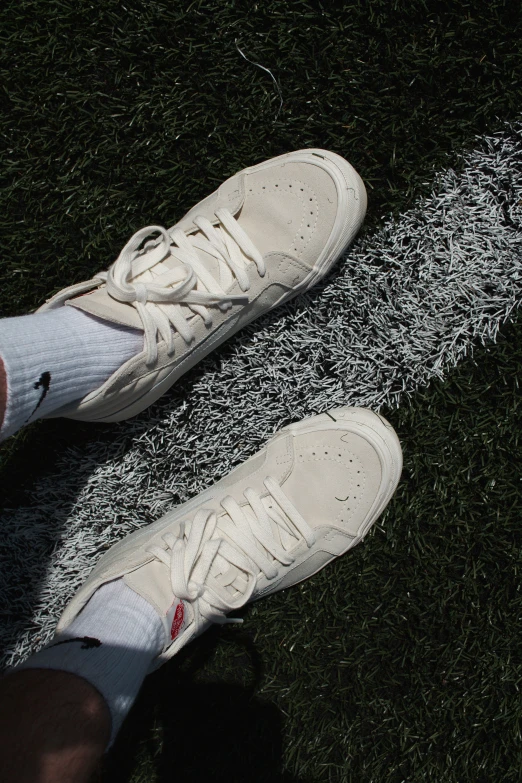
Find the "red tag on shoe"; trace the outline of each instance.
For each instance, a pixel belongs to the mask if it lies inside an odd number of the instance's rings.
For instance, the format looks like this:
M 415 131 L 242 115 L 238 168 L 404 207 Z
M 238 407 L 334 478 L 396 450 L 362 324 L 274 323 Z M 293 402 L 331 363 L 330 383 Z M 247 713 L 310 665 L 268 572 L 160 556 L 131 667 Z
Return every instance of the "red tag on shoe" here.
M 176 639 L 183 625 L 185 616 L 185 608 L 183 602 L 179 601 L 174 609 L 174 603 L 169 611 L 169 615 L 173 608 L 174 612 L 171 625 L 171 640 Z

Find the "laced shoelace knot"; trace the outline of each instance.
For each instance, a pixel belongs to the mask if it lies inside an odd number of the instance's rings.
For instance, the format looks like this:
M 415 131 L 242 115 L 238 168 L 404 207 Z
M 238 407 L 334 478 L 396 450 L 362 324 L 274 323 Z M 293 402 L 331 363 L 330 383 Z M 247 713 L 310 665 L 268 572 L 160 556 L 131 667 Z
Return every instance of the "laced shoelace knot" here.
M 161 226 L 151 225 L 139 230 L 130 238 L 109 270 L 95 275 L 91 280 L 70 287 L 48 301 L 47 307 L 56 307 L 68 299 L 105 284 L 109 295 L 116 300 L 133 306 L 138 312 L 143 329 L 147 365 L 154 365 L 158 355 L 158 337 L 165 342 L 168 355 L 172 355 L 175 349 L 174 334 L 178 333 L 188 345 L 196 339 L 190 316 L 197 314 L 202 318 L 206 327 L 211 329 L 213 321 L 209 308 L 216 307 L 225 312 L 234 305 L 248 305 L 248 297 L 244 296 L 251 286 L 248 269 L 252 262 L 262 278 L 266 273 L 266 266 L 262 255 L 230 212 L 224 208 L 216 210 L 217 226 L 201 215 L 192 220 L 198 231 L 188 235 L 178 227 L 168 230 Z M 210 256 L 236 280 L 243 295 L 231 295 L 224 290 L 202 261 L 198 250 Z M 148 280 L 135 280 L 153 268 L 155 277 Z M 174 264 L 168 262 L 170 258 L 174 259 Z
M 295 559 L 274 536 L 273 522 L 278 530 L 290 535 L 297 542 L 301 537 L 310 549 L 317 538 L 313 530 L 286 496 L 277 481 L 269 476 L 263 482 L 269 494 L 262 497 L 254 490 L 248 487 L 243 494 L 248 503 L 241 506 L 229 495 L 219 501 L 230 523 L 231 533 L 223 535 L 218 528 L 218 513 L 204 508 L 197 512 L 187 533 L 186 523 L 181 523 L 179 535 L 167 532 L 162 538 L 166 548 L 156 545 L 149 547 L 148 552 L 169 568 L 172 593 L 178 599 L 190 601 L 195 609 L 196 631 L 203 619 L 215 623 L 238 622 L 238 620 L 226 618 L 225 614 L 244 605 L 251 597 L 256 585 L 258 575 L 262 574 L 270 581 L 279 575 L 281 566 L 290 566 Z M 209 587 L 206 581 L 218 553 L 229 564 L 247 576 L 243 590 L 237 599 Z

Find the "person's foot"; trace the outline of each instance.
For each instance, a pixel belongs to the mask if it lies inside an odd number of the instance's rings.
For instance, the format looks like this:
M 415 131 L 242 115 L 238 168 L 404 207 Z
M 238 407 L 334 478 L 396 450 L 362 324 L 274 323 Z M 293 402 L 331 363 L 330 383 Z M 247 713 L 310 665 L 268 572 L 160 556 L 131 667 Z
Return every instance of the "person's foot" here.
M 350 164 L 332 152 L 308 149 L 284 155 L 243 170 L 224 182 L 217 191 L 190 210 L 171 230 L 151 225 L 135 233 L 111 268 L 87 282 L 68 287 L 48 301 L 40 311 L 71 305 L 106 322 L 144 331 L 144 348 L 120 366 L 106 381 L 82 398 L 45 415 L 105 422 L 121 421 L 139 413 L 157 399 L 184 373 L 227 338 L 249 322 L 318 282 L 348 247 L 364 219 L 367 197 L 362 180 Z
M 133 533 L 104 555 L 82 588 L 71 601 L 58 624 L 56 640 L 78 635 L 78 614 L 100 587 L 118 579 L 153 606 L 165 633 L 165 645 L 150 667 L 158 666 L 213 623 L 227 622 L 227 613 L 308 578 L 360 542 L 387 505 L 396 488 L 402 468 L 402 455 L 399 441 L 390 424 L 383 417 L 366 409 L 338 408 L 284 428 L 273 437 L 261 451 L 196 498 L 176 508 L 154 524 Z M 91 611 L 90 624 L 81 628 L 81 636 L 100 634 Z

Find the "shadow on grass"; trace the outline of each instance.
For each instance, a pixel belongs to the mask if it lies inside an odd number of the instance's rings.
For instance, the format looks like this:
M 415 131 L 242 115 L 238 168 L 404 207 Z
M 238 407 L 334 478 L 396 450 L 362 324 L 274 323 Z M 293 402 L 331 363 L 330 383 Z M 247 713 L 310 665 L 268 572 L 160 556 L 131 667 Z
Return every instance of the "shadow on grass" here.
M 214 627 L 177 656 L 173 661 L 149 677 L 113 748 L 107 756 L 101 779 L 102 783 L 129 783 L 133 781 L 161 783 L 200 783 L 204 781 L 237 783 L 310 783 L 283 770 L 283 716 L 275 704 L 255 696 L 262 674 L 262 662 L 253 641 L 242 634 L 232 634 L 238 658 L 237 678 L 251 680 L 247 685 L 227 682 L 205 681 L 204 668 L 214 654 L 222 630 Z

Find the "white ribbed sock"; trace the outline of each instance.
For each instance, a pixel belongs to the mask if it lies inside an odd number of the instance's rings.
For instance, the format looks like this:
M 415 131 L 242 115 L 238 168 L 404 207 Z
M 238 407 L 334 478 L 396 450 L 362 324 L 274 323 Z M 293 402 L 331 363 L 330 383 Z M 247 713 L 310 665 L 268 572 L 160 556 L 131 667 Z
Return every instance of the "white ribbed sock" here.
M 7 406 L 0 432 L 1 441 L 29 422 L 33 421 L 81 398 L 98 387 L 127 360 L 143 349 L 143 332 L 101 320 L 71 306 L 65 306 L 58 309 L 14 318 L 0 319 L 0 351 L 7 377 Z
M 110 745 L 112 743 L 124 719 L 131 707 L 154 658 L 161 654 L 165 641 L 165 631 L 162 621 L 157 612 L 147 601 L 118 579 L 100 587 L 64 633 L 54 638 L 50 645 L 34 655 L 14 670 L 42 668 L 65 671 L 81 677 L 93 685 L 103 697 L 109 708 L 112 720 Z

